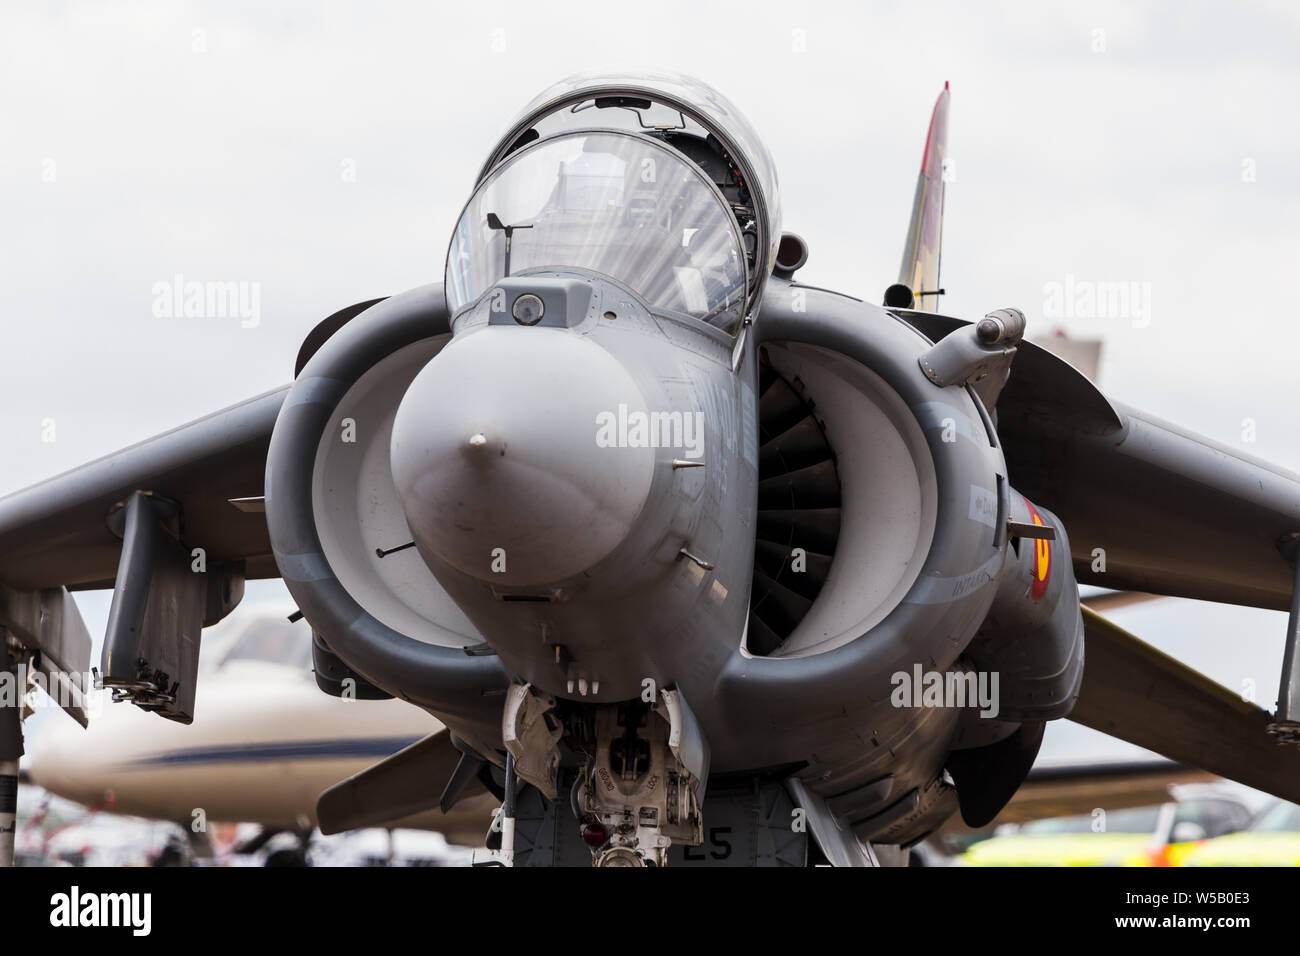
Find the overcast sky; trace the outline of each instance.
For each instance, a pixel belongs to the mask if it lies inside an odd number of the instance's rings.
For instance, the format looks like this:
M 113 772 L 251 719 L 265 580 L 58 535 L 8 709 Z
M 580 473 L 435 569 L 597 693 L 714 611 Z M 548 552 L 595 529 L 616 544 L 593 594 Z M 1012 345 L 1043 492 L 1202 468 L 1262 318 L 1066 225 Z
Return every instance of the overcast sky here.
M 1300 323 L 1294 318 L 1300 213 L 1300 13 L 1294 3 L 839 3 L 486 3 L 469 4 L 184 2 L 7 4 L 0 13 L 0 387 L 1 494 L 288 381 L 299 342 L 317 321 L 346 304 L 441 280 L 446 242 L 481 161 L 517 111 L 541 88 L 580 69 L 645 67 L 693 72 L 733 99 L 766 139 L 779 171 L 786 228 L 807 238 L 812 256 L 799 278 L 876 301 L 896 275 L 930 110 L 945 81 L 952 87 L 943 310 L 970 319 L 1003 305 L 1023 308 L 1033 330 L 1104 339 L 1101 380 L 1108 394 L 1230 444 L 1300 470 Z M 1260 686 L 1275 682 L 1284 617 L 1174 603 L 1138 610 L 1148 637 L 1175 651 L 1200 645 L 1207 669 L 1260 671 Z M 260 319 L 158 317 L 154 287 L 180 274 L 188 280 L 255 283 Z M 1119 282 L 1141 294 L 1139 311 L 1121 315 L 1048 316 L 1052 288 Z

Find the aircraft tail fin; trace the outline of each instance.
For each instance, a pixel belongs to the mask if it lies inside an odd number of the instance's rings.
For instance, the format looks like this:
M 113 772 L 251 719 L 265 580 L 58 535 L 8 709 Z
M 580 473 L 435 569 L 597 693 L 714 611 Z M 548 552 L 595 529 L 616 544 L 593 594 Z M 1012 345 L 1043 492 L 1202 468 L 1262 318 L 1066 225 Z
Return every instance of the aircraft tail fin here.
M 937 100 L 931 118 L 897 285 L 887 292 L 886 304 L 936 311 L 939 283 L 944 195 L 944 161 L 947 155 L 947 124 L 950 93 L 947 82 Z

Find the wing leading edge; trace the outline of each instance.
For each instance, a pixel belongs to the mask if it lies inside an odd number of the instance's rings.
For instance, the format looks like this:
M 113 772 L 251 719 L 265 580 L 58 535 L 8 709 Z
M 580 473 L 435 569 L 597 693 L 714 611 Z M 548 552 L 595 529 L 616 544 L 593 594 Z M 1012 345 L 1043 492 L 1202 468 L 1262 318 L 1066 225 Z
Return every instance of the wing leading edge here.
M 187 546 L 204 548 L 210 563 L 245 560 L 247 578 L 278 577 L 263 517 L 254 504 L 262 496 L 266 453 L 274 424 L 288 390 L 287 386 L 255 397 L 0 499 L 0 581 L 14 589 L 33 590 L 63 586 L 78 589 L 112 587 L 117 573 L 122 541 L 109 527 L 109 513 L 138 490 L 179 504 L 181 539 Z M 235 506 L 231 500 L 254 499 Z

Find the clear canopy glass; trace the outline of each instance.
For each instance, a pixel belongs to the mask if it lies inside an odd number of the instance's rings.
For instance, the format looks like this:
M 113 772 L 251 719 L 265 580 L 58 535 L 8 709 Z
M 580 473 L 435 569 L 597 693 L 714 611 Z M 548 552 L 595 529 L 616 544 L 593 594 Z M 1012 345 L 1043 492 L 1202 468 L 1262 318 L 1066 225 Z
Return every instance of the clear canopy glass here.
M 491 152 L 478 177 L 480 182 L 498 163 L 530 141 L 579 128 L 642 131 L 652 128 L 679 129 L 716 138 L 737 171 L 737 180 L 745 185 L 747 210 L 740 215 L 742 225 L 747 214 L 754 217 L 756 249 L 748 267 L 750 284 L 748 306 L 751 311 L 760 302 L 766 281 L 772 271 L 781 233 L 780 198 L 774 162 L 754 127 L 728 98 L 697 78 L 681 74 L 654 72 L 616 73 L 595 72 L 567 76 L 539 94 L 525 108 Z M 650 102 L 646 109 L 637 101 Z
M 451 241 L 446 267 L 446 295 L 453 312 L 474 301 L 502 277 L 538 269 L 576 267 L 605 275 L 626 284 L 653 307 L 682 313 L 734 332 L 743 316 L 746 277 L 740 230 L 721 196 L 695 166 L 670 148 L 644 135 L 590 131 L 569 133 L 542 140 L 512 155 L 485 178 L 468 204 Z

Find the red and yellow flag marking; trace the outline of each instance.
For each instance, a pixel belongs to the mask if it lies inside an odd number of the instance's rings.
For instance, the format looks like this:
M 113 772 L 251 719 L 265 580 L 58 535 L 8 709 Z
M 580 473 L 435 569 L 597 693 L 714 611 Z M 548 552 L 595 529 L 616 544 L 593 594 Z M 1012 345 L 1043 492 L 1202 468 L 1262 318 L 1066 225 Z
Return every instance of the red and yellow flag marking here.
M 1036 600 L 1041 598 L 1047 589 L 1051 573 L 1051 541 L 1043 539 L 1034 539 L 1034 550 L 1033 576 L 1031 590 L 1031 599 Z M 1036 508 L 1027 499 L 1026 504 L 1032 521 L 1035 525 L 1044 526 L 1045 522 Z

